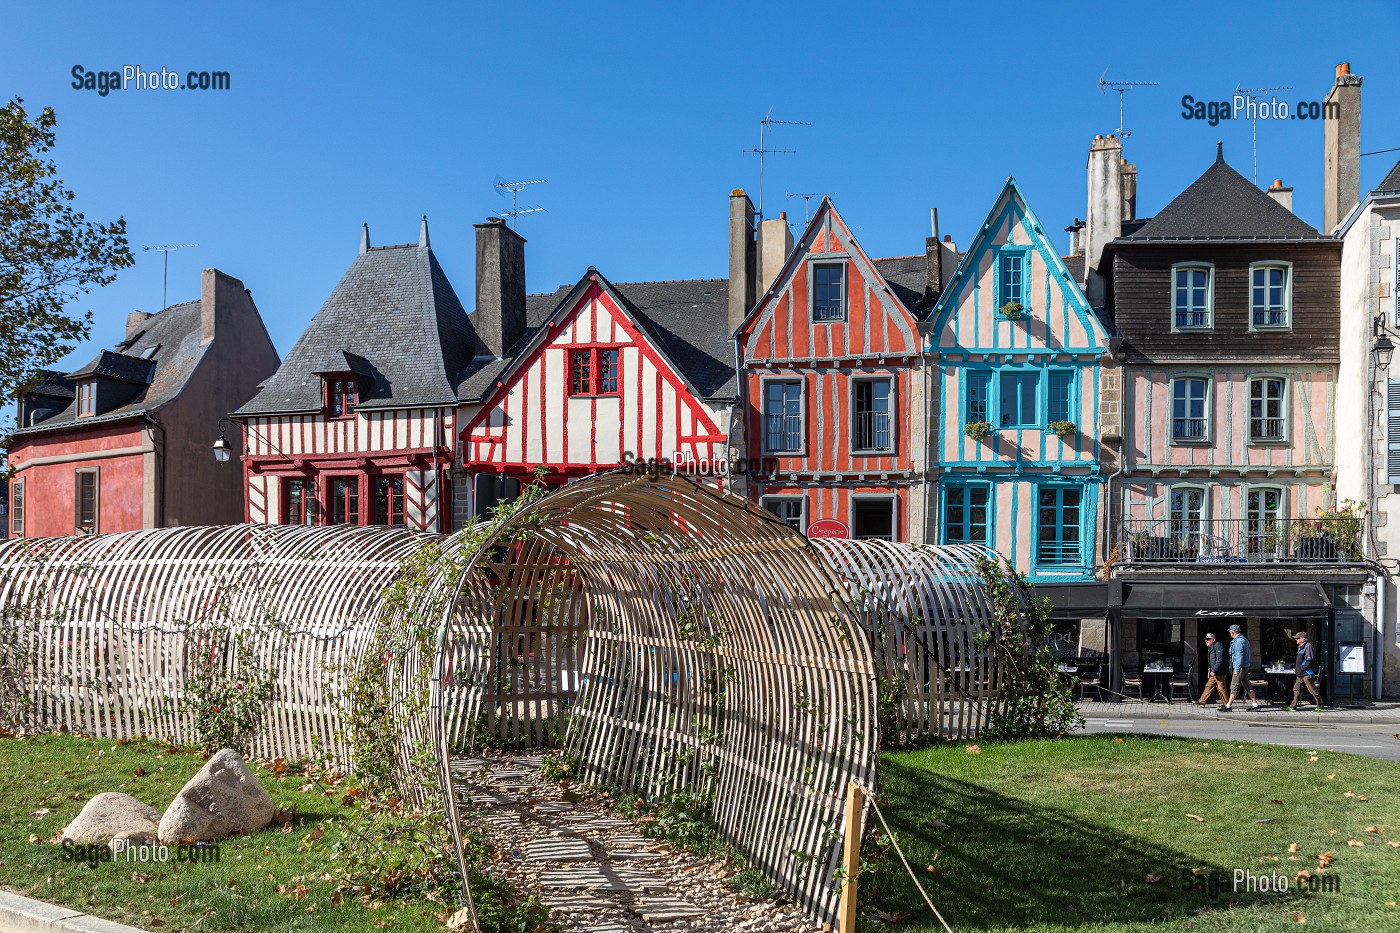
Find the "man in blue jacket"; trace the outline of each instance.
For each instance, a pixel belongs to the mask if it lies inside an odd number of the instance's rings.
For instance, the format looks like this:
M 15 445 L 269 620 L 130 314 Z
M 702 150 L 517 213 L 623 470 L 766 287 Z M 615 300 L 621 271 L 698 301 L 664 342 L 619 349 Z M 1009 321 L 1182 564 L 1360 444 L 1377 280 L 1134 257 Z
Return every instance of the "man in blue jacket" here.
M 1296 711 L 1304 685 L 1314 698 L 1316 709 L 1322 710 L 1323 702 L 1315 683 L 1316 669 L 1315 652 L 1304 631 L 1297 631 L 1293 636 L 1298 647 L 1295 662 L 1295 682 L 1292 703 L 1287 711 Z
M 1248 640 L 1238 624 L 1231 624 L 1228 631 L 1231 640 L 1229 645 L 1232 670 L 1230 695 L 1225 704 L 1219 707 L 1220 711 L 1231 712 L 1234 700 L 1240 695 L 1242 689 L 1247 683 L 1248 671 L 1251 659 L 1251 652 Z M 1247 693 L 1251 703 L 1250 710 L 1260 709 L 1254 689 L 1250 688 Z

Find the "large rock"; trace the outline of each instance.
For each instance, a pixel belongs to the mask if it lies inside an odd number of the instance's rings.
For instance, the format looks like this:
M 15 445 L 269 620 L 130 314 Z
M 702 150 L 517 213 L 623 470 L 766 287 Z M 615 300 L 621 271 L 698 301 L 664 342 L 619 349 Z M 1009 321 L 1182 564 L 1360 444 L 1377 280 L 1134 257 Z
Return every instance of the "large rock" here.
M 176 796 L 159 822 L 158 835 L 160 841 L 169 844 L 212 841 L 240 833 L 251 833 L 266 826 L 273 818 L 274 804 L 238 753 L 231 749 L 224 749 L 213 756 Z
M 162 817 L 160 811 L 125 793 L 108 792 L 99 794 L 91 799 L 63 832 L 63 840 L 79 844 L 107 844 L 116 835 L 126 832 L 146 832 L 154 834 Z

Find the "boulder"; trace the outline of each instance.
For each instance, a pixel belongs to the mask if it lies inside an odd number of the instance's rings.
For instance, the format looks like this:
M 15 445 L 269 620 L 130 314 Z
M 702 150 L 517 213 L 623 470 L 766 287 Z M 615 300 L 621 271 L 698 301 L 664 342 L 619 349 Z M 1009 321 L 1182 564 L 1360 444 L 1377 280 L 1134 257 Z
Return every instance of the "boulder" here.
M 158 835 L 160 841 L 167 844 L 214 841 L 235 834 L 253 832 L 264 827 L 273 819 L 274 805 L 239 754 L 231 749 L 224 749 L 213 756 L 176 796 L 159 822 Z
M 155 829 L 149 830 L 129 830 L 117 833 L 111 838 L 110 847 L 115 857 L 122 854 L 128 848 L 139 848 L 144 846 L 157 844 L 157 838 Z
M 162 817 L 160 811 L 125 793 L 108 792 L 95 795 L 63 831 L 63 840 L 79 844 L 107 844 L 115 836 L 124 832 L 146 832 L 154 834 Z

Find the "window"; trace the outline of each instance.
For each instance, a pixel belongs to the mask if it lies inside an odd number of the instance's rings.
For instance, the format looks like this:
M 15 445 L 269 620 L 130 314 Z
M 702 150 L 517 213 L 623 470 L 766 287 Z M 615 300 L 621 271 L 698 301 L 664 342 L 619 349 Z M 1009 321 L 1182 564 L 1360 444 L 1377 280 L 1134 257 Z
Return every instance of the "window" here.
M 308 526 L 316 524 L 316 493 L 314 481 L 306 479 L 291 479 L 284 480 L 286 491 L 284 506 L 284 524 Z
M 1038 422 L 1037 400 L 1039 372 L 1003 372 L 1000 377 L 1000 427 L 1032 427 Z
M 872 539 L 895 540 L 895 518 L 894 511 L 896 500 L 888 496 L 852 497 L 852 510 L 853 518 L 852 537 L 858 539 Z
M 142 349 L 139 355 L 141 359 L 149 360 L 153 358 L 160 348 L 162 344 L 153 344 Z
M 359 496 L 359 477 L 338 477 L 331 480 L 330 499 L 331 524 L 343 524 L 356 525 L 360 524 Z
M 1212 326 L 1213 281 L 1213 267 L 1206 265 L 1178 265 L 1173 267 L 1173 330 L 1209 330 Z
M 99 473 L 97 468 L 80 468 L 75 471 L 75 533 L 82 535 L 95 535 L 99 533 Z
M 1285 439 L 1285 421 L 1286 379 L 1279 377 L 1264 377 L 1250 380 L 1250 417 L 1249 438 L 1251 442 L 1260 443 L 1277 442 Z
M 11 535 L 16 538 L 24 537 L 25 513 L 25 480 L 16 478 L 11 485 L 10 508 L 10 527 Z
M 570 358 L 570 395 L 582 396 L 619 395 L 619 348 L 614 348 L 573 349 Z
M 1289 328 L 1290 324 L 1291 286 L 1291 266 L 1286 263 L 1251 264 L 1250 271 L 1251 329 Z
M 775 382 L 766 382 L 764 401 L 765 447 L 768 452 L 799 452 L 802 448 L 803 436 L 801 411 L 802 397 L 802 384 L 798 382 Z
M 401 528 L 406 527 L 404 491 L 404 477 L 401 475 L 376 477 L 374 481 L 375 500 L 372 521 L 377 525 Z
M 1255 487 L 1248 490 L 1247 498 L 1247 538 L 1249 555 L 1254 559 L 1277 558 L 1285 546 L 1283 521 L 1285 500 L 1282 489 L 1277 487 Z
M 998 253 L 997 304 L 998 309 L 1010 302 L 1026 304 L 1025 282 L 1028 263 L 1028 250 L 1024 248 L 1003 247 Z
M 1082 563 L 1080 548 L 1081 503 L 1082 491 L 1077 487 L 1048 486 L 1038 489 L 1037 563 L 1044 565 L 1070 565 Z
M 1171 441 L 1179 443 L 1194 443 L 1208 440 L 1207 398 L 1209 385 L 1208 380 L 1202 377 L 1179 377 L 1171 381 L 1172 408 Z
M 332 417 L 343 417 L 353 414 L 352 408 L 358 403 L 358 385 L 354 377 L 339 377 L 326 380 L 327 392 L 327 409 Z
M 1072 422 L 1071 415 L 1074 409 L 1073 396 L 1075 372 L 1067 370 L 1053 370 L 1048 373 L 1047 393 L 1048 397 L 1048 413 L 1047 422 Z
M 812 319 L 817 322 L 842 321 L 845 317 L 845 263 L 820 263 L 813 265 L 812 312 Z
M 95 395 L 96 385 L 95 381 L 86 381 L 78 385 L 78 406 L 77 413 L 78 417 L 87 417 L 94 416 L 96 412 L 96 404 Z
M 991 373 L 986 371 L 969 371 L 966 375 L 966 413 L 967 422 L 974 422 L 978 421 L 991 422 Z
M 987 545 L 989 541 L 990 495 L 991 487 L 987 485 L 970 485 L 966 486 L 948 486 L 944 488 L 944 518 L 943 541 L 948 544 L 976 544 Z
M 854 382 L 854 423 L 853 450 L 888 452 L 893 451 L 893 440 L 891 426 L 892 381 L 888 379 L 861 379 Z
M 1400 379 L 1387 379 L 1386 402 L 1386 483 L 1392 485 L 1400 485 Z M 1399 620 L 1396 627 L 1400 627 Z
M 780 520 L 800 532 L 805 532 L 805 497 L 799 496 L 764 496 L 761 500 L 763 507 Z
M 1183 487 L 1172 488 L 1169 497 L 1169 511 L 1170 531 L 1173 539 L 1183 540 L 1188 546 L 1197 542 L 1204 528 L 1205 491 L 1198 487 Z

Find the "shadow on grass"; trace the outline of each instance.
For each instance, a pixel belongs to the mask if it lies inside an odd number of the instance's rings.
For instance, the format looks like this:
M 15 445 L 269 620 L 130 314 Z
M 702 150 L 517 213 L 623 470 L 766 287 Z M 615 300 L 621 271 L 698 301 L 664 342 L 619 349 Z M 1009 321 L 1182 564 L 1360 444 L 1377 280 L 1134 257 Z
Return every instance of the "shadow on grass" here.
M 1230 870 L 1204 851 L 1186 852 L 1132 836 L 1065 808 L 1030 804 L 970 782 L 887 759 L 883 765 L 885 799 L 880 807 L 931 899 L 955 930 L 1158 922 L 1171 917 L 1192 916 L 1198 908 L 1221 909 L 1249 904 L 1253 897 L 1209 892 L 1211 879 L 1228 879 Z M 939 928 L 892 849 L 876 870 L 862 877 L 861 902 L 888 912 L 904 911 L 933 928 Z M 931 824 L 936 815 L 953 825 L 938 829 Z M 1193 876 L 1193 868 L 1213 873 Z

